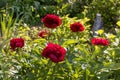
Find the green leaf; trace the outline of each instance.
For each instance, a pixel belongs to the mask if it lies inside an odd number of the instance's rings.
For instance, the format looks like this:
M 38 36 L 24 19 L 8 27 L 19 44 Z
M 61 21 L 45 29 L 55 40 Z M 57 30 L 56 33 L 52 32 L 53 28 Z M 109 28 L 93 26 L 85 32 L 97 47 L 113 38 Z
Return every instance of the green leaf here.
M 79 77 L 79 73 L 78 75 L 77 73 L 73 75 L 76 79 L 77 78 Z
M 81 55 L 85 57 L 85 56 L 89 56 L 90 51 L 89 53 L 88 51 L 85 46 L 86 45 L 77 45 L 75 48 L 79 49 L 81 51 Z
M 14 21 L 12 21 L 13 19 L 13 12 L 11 15 L 7 15 L 10 17 L 8 17 L 8 21 L 7 28 L 9 29 Z
M 40 38 L 42 39 L 36 39 L 32 42 L 36 43 L 40 43 L 38 42 L 42 43 L 46 42 L 46 39 L 44 39 Z
M 65 47 L 71 44 L 77 43 L 77 40 L 73 39 L 68 39 L 70 40 L 66 40 L 63 44 L 62 46 Z
M 72 73 L 72 64 L 70 64 L 70 63 L 66 58 L 66 65 L 68 66 L 66 66 Z
M 99 46 L 94 46 L 95 48 L 94 54 L 96 54 L 100 53 L 101 50 Z
M 5 19 L 2 20 L 1 18 L 1 25 L 2 33 L 3 35 L 6 31 L 6 26 Z
M 31 6 L 32 12 L 34 12 L 35 11 L 33 6 Z
M 120 63 L 116 63 L 110 62 L 112 63 L 104 63 L 104 67 L 108 69 L 115 70 L 116 70 L 120 69 Z
M 113 70 L 117 70 L 120 69 L 120 63 L 115 63 L 115 64 L 111 66 L 112 71 Z

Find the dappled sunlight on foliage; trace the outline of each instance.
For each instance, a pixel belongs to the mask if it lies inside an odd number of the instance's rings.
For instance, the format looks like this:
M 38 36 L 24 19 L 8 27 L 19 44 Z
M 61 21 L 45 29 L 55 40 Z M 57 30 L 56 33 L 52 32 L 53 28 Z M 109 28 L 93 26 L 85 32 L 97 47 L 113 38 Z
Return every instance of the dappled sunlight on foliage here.
M 87 10 L 92 8 L 92 5 L 98 5 L 97 7 L 99 11 L 99 5 L 103 3 L 104 0 L 100 3 L 96 4 L 96 2 L 86 0 L 81 2 L 81 9 L 78 14 L 74 15 L 71 11 L 77 8 L 76 2 L 81 0 L 68 0 L 73 2 L 69 2 L 62 0 L 54 0 L 50 3 L 45 0 L 23 0 L 23 2 L 19 1 L 20 3 L 12 0 L 7 2 L 3 1 L 7 7 L 0 7 L 0 12 L 3 14 L 0 14 L 0 80 L 105 80 L 112 79 L 119 80 L 120 70 L 120 27 L 119 29 L 120 23 L 116 18 L 115 24 L 111 24 L 115 22 L 110 22 L 110 23 L 114 30 L 113 32 L 108 30 L 105 25 L 104 28 L 96 30 L 95 33 L 99 35 L 95 35 L 91 28 L 94 24 L 91 24 L 92 20 L 91 11 Z M 55 8 L 51 12 L 51 6 Z M 96 10 L 92 13 L 96 15 Z M 115 1 L 113 0 L 109 0 L 112 1 L 109 5 Z M 38 26 L 36 21 L 40 23 Z M 108 18 L 108 16 L 113 16 L 109 15 L 104 18 Z M 102 13 L 103 16 L 107 15 Z M 13 3 L 17 3 L 14 6 Z M 24 3 L 27 4 L 20 5 Z M 109 25 L 106 23 L 107 27 Z M 86 6 L 90 6 L 89 8 Z M 103 7 L 106 5 L 102 6 Z M 49 6 L 49 11 L 48 9 Z

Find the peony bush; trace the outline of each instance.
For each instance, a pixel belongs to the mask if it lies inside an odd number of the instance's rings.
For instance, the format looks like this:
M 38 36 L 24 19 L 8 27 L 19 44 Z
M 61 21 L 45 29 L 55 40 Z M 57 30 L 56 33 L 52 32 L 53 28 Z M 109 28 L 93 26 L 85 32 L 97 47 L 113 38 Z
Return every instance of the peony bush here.
M 9 80 L 105 80 L 112 79 L 119 80 L 120 65 L 119 61 L 120 57 L 119 53 L 120 49 L 119 38 L 120 40 L 120 33 L 119 28 L 116 28 L 116 35 L 115 35 L 111 33 L 107 33 L 106 34 L 104 30 L 99 30 L 96 32 L 100 35 L 93 37 L 90 25 L 87 23 L 90 19 L 89 20 L 86 16 L 84 19 L 70 18 L 66 15 L 62 17 L 58 16 L 54 14 L 47 14 L 46 16 L 42 18 L 42 23 L 44 24 L 40 27 L 42 28 L 36 27 L 29 28 L 26 24 L 25 24 L 15 28 L 16 33 L 11 33 L 12 36 L 10 38 L 0 51 L 1 55 L 0 56 L 1 61 L 0 63 L 1 73 L 0 79 Z

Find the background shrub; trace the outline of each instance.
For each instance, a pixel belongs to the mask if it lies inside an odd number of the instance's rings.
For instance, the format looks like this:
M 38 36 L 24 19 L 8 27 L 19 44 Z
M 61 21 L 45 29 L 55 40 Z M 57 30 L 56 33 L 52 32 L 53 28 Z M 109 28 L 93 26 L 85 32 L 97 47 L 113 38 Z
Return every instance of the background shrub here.
M 119 16 L 120 12 L 120 1 L 118 0 L 86 0 L 84 1 L 80 0 L 76 0 L 78 1 L 74 2 L 74 6 L 72 12 L 74 12 L 70 14 L 73 16 L 77 16 L 79 18 L 81 17 L 80 12 L 81 12 L 85 9 L 86 9 L 86 13 L 88 13 L 85 15 L 91 19 L 90 23 L 93 24 L 95 19 L 96 14 L 99 13 L 101 14 L 103 19 L 102 19 L 104 23 L 104 26 L 106 31 L 110 31 L 114 30 L 115 26 L 116 28 L 116 23 L 119 19 L 120 21 L 120 14 Z

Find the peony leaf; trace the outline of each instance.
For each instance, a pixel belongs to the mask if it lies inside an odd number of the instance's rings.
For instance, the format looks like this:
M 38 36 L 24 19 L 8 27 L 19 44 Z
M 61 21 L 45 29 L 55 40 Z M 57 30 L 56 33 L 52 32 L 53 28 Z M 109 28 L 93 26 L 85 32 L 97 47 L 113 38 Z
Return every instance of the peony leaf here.
M 33 6 L 31 6 L 32 12 L 34 12 L 35 11 Z
M 40 16 L 41 15 L 37 14 L 36 17 L 39 18 Z
M 25 40 L 30 40 L 32 39 L 28 36 L 23 36 Z
M 79 77 L 79 73 L 78 75 L 77 73 L 73 75 L 76 79 L 77 78 Z
M 90 21 L 90 19 L 86 17 L 84 19 L 80 19 L 80 21 L 83 25 L 84 24 L 89 21 Z
M 73 39 L 68 39 L 70 40 L 66 40 L 63 44 L 62 46 L 64 47 L 71 44 L 77 43 L 77 40 Z
M 32 42 L 39 43 L 37 42 L 43 43 L 41 42 L 46 42 L 46 39 L 36 39 Z
M 120 63 L 116 63 L 110 62 L 112 63 L 104 63 L 104 67 L 112 70 L 116 70 L 120 69 Z

